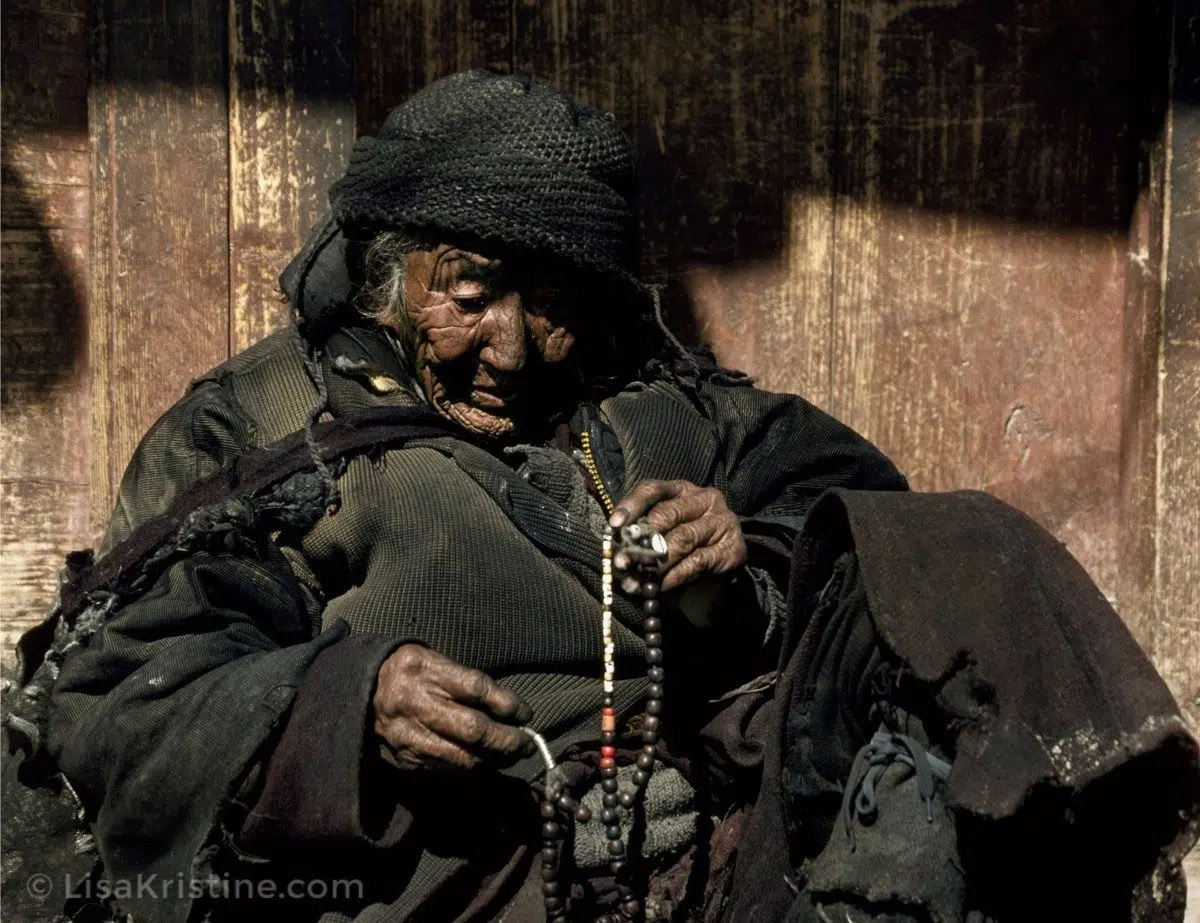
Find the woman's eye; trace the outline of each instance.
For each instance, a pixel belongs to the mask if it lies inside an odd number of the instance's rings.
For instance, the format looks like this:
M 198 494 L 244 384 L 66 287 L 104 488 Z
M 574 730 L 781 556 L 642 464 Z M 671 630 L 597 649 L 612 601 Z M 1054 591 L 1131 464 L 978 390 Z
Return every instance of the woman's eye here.
M 478 296 L 462 297 L 457 297 L 454 299 L 457 305 L 463 310 L 474 313 L 483 311 L 487 306 L 487 300 L 483 295 Z

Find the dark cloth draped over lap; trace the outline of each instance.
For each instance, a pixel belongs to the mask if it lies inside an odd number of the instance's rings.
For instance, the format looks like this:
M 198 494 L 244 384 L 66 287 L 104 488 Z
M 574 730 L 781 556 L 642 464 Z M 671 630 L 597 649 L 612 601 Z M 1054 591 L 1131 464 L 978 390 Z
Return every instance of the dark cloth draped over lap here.
M 1196 839 L 1200 805 L 1200 768 L 1195 745 L 1168 690 L 1113 609 L 1062 544 L 1034 522 L 999 500 L 978 492 L 931 494 L 832 490 L 815 505 L 795 545 L 789 601 L 790 610 L 769 730 L 763 746 L 763 785 L 741 838 L 734 891 L 724 919 L 780 920 L 794 898 L 795 869 L 812 846 L 789 823 L 801 811 L 788 766 L 805 736 L 836 730 L 807 726 L 814 648 L 822 641 L 820 627 L 812 624 L 815 600 L 830 580 L 836 559 L 850 551 L 858 557 L 855 589 L 864 590 L 873 630 L 902 666 L 911 683 L 928 692 L 930 707 L 953 732 L 955 753 L 946 801 L 959 818 L 960 850 L 972 824 L 1012 852 L 1031 851 L 1062 822 L 1064 798 L 1093 812 L 1131 862 L 1155 862 L 1133 853 L 1144 847 L 1177 864 Z M 1027 883 L 1017 879 L 1004 884 L 1020 894 Z M 1052 869 L 1066 866 L 1062 855 L 1048 858 Z M 1018 867 L 1020 856 L 993 856 Z M 1137 829 L 1124 825 L 1136 815 Z

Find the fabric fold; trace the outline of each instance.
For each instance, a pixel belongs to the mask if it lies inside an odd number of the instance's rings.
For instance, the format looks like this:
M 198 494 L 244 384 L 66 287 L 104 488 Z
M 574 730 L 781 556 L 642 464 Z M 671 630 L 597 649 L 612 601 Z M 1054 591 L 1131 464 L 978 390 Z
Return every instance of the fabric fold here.
M 395 770 L 381 765 L 372 740 L 372 703 L 379 667 L 405 640 L 372 634 L 359 634 L 326 649 L 313 662 L 297 690 L 291 713 L 280 739 L 263 768 L 262 787 L 241 828 L 239 842 L 248 852 L 267 855 L 282 848 L 288 851 L 317 843 L 387 848 L 397 844 L 411 826 L 412 817 L 395 796 L 401 780 Z

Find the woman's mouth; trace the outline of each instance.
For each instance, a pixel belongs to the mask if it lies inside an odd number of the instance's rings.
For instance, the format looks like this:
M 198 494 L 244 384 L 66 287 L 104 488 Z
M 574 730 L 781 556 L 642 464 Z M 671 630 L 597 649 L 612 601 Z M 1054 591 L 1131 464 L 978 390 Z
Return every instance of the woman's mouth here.
M 518 395 L 517 389 L 509 387 L 492 387 L 474 386 L 471 392 L 471 403 L 481 408 L 500 409 L 516 402 Z

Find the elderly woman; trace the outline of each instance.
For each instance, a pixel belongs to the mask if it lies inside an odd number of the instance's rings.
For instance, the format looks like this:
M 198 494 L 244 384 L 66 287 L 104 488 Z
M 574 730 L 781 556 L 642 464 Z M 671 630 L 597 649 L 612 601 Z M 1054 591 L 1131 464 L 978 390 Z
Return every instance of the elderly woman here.
M 1196 754 L 1165 689 L 1065 551 L 1018 514 L 977 494 L 919 503 L 895 468 L 871 445 L 799 397 L 766 393 L 678 342 L 664 326 L 655 291 L 636 279 L 631 149 L 611 117 L 528 81 L 471 71 L 437 82 L 394 111 L 377 137 L 360 139 L 345 177 L 331 189 L 332 214 L 282 276 L 294 324 L 203 376 L 150 430 L 130 464 L 99 560 L 76 568 L 54 619 L 24 646 L 43 665 L 24 690 L 44 711 L 11 719 L 10 728 L 37 727 L 82 805 L 116 906 L 141 920 L 256 919 L 273 906 L 295 920 L 639 919 L 948 920 L 1015 912 L 1006 872 L 1045 878 L 1037 841 L 1079 851 L 1078 864 L 1060 856 L 1061 894 L 1040 899 L 1047 914 L 1117 898 L 1126 917 L 1156 879 L 1158 908 L 1169 902 L 1189 795 L 1142 798 L 1135 831 L 1110 829 L 1112 797 L 1088 797 L 1135 753 L 1156 761 L 1157 778 L 1190 779 Z M 1083 728 L 1122 757 L 1072 762 L 1052 748 Z M 1071 876 L 1099 861 L 1113 880 L 1088 892 Z M 1053 677 L 1034 668 L 1032 649 L 1057 664 Z M 1033 816 L 1022 807 L 1035 790 L 1048 808 Z M 1104 850 L 1120 837 L 1126 844 L 1119 862 Z M 1047 704 L 1047 688 L 1073 690 Z

